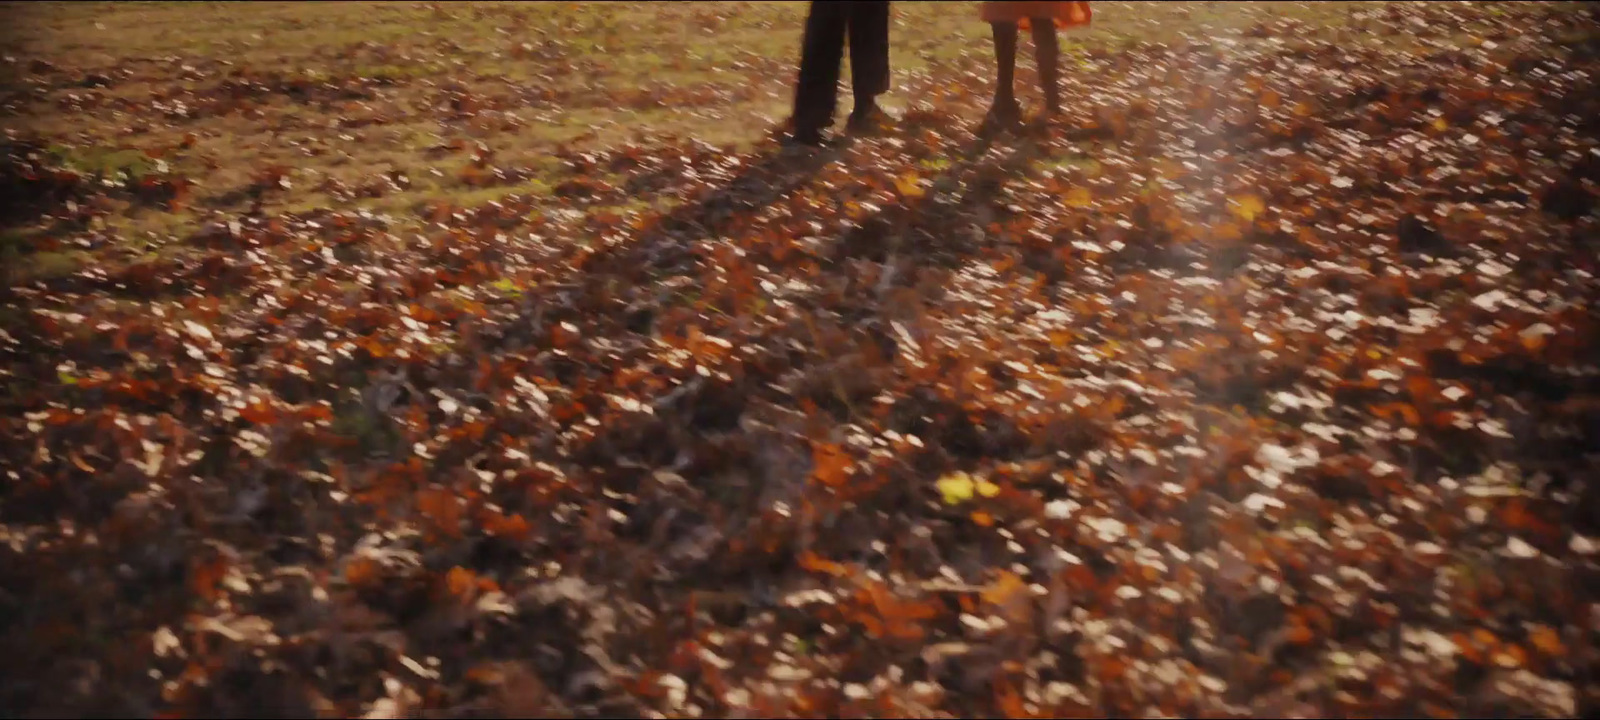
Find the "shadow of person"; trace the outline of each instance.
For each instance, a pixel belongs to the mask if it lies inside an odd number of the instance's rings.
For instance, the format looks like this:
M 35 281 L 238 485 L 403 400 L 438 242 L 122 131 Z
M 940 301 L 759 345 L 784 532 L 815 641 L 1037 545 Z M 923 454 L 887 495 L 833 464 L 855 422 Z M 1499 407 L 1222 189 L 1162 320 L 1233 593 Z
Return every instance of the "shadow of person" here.
M 606 305 L 616 301 L 625 306 L 625 326 L 636 332 L 650 332 L 659 311 L 673 296 L 715 284 L 722 270 L 703 264 L 705 242 L 740 236 L 760 216 L 815 181 L 821 171 L 833 163 L 882 162 L 871 151 L 914 140 L 918 134 L 931 131 L 946 136 L 969 133 L 955 118 L 932 113 L 908 113 L 894 132 L 876 139 L 859 139 L 828 148 L 798 148 L 770 143 L 748 158 L 730 157 L 739 167 L 726 181 L 704 188 L 674 208 L 635 222 L 632 233 L 593 250 L 575 262 L 586 294 L 600 293 Z M 942 162 L 941 169 L 918 179 L 922 190 L 889 203 L 859 205 L 865 212 L 839 219 L 837 207 L 817 212 L 817 218 L 837 218 L 833 230 L 824 230 L 804 255 L 831 282 L 844 278 L 852 288 L 858 281 L 859 260 L 882 265 L 881 271 L 868 271 L 877 301 L 893 287 L 964 265 L 989 247 L 988 228 L 997 213 L 1005 214 L 1000 191 L 1008 179 L 1025 176 L 1034 162 L 1048 152 L 1049 144 L 1034 134 L 989 139 L 971 136 L 955 149 L 933 158 Z M 876 301 L 850 301 L 841 310 L 846 317 L 873 314 Z M 881 182 L 881 169 L 859 173 L 865 183 Z M 792 261 L 763 262 L 781 275 Z M 844 197 L 850 190 L 836 187 L 824 196 Z M 883 143 L 864 152 L 854 152 L 859 143 Z M 908 163 L 905 172 L 927 172 Z M 809 272 L 800 266 L 792 267 L 796 275 Z
M 773 143 L 753 158 L 739 161 L 738 171 L 724 183 L 703 190 L 663 214 L 645 218 L 630 239 L 587 257 L 581 269 L 589 273 L 613 273 L 645 268 L 649 279 L 691 273 L 694 258 L 691 245 L 700 240 L 722 236 L 737 218 L 763 210 L 781 198 L 805 185 L 829 163 L 839 158 L 844 148 L 790 148 Z
M 989 226 L 1004 209 L 999 201 L 1004 185 L 1011 180 L 1028 176 L 1037 162 L 1049 153 L 1049 145 L 1042 136 L 1028 134 L 995 138 L 973 137 L 945 159 L 948 163 L 938 172 L 923 178 L 921 191 L 860 219 L 842 235 L 838 249 L 838 259 L 860 258 L 895 265 L 897 261 L 919 267 L 956 268 L 988 248 Z M 896 266 L 895 272 L 915 269 Z

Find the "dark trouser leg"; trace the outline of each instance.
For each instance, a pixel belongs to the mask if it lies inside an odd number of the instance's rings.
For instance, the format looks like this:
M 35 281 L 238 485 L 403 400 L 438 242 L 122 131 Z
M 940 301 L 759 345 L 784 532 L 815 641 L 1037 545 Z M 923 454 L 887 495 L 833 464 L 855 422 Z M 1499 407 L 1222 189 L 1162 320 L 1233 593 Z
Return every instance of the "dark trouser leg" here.
M 1050 115 L 1059 115 L 1060 103 L 1058 82 L 1059 70 L 1059 47 L 1056 30 L 1054 23 L 1040 18 L 1032 23 L 1032 34 L 1035 47 L 1035 56 L 1039 77 L 1045 100 L 1045 114 Z
M 793 117 L 796 133 L 814 133 L 831 125 L 837 102 L 837 88 L 844 49 L 849 7 L 855 3 L 835 1 L 812 1 L 807 19 L 802 44 L 802 54 L 796 91 Z
M 889 48 L 890 4 L 887 0 L 860 1 L 851 2 L 847 29 L 852 73 L 852 89 L 857 110 L 871 107 L 875 98 L 888 90 L 890 83 Z

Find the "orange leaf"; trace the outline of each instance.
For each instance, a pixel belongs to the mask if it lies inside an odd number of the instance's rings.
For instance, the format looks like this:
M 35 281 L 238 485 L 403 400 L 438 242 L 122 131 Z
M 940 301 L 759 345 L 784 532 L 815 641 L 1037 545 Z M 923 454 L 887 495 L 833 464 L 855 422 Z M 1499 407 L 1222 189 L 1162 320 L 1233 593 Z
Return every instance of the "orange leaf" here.
M 1243 230 L 1238 224 L 1230 222 L 1224 222 L 1216 225 L 1212 230 L 1213 237 L 1217 240 L 1227 242 L 1237 241 L 1243 237 Z
M 478 371 L 474 386 L 479 392 L 483 392 L 487 390 L 494 379 L 494 370 L 493 366 L 485 356 L 480 356 L 478 363 Z
M 1026 583 L 1015 573 L 1008 570 L 1001 570 L 995 582 L 980 592 L 980 596 L 987 602 L 998 604 L 1003 604 L 1011 599 L 1017 593 L 1026 589 Z
M 486 530 L 491 536 L 502 537 L 515 541 L 524 539 L 531 533 L 531 528 L 527 520 L 522 515 L 507 515 L 496 513 L 490 517 L 486 525 Z
M 869 637 L 875 638 L 882 637 L 884 628 L 882 621 L 869 615 L 863 615 L 857 619 Z
M 802 568 L 809 571 L 822 573 L 838 577 L 843 577 L 849 575 L 849 569 L 843 565 L 823 558 L 807 550 L 800 555 L 797 561 Z
M 229 564 L 225 557 L 217 557 L 209 561 L 203 561 L 196 563 L 191 573 L 191 584 L 195 592 L 207 601 L 216 601 L 221 595 L 219 585 L 229 569 Z
M 1458 650 L 1465 659 L 1476 664 L 1482 664 L 1482 654 L 1477 644 L 1472 641 L 1467 634 L 1458 632 L 1452 635 L 1452 639 Z
M 1421 703 L 1421 707 L 1428 717 L 1443 720 L 1453 720 L 1460 717 L 1458 713 L 1450 709 L 1435 703 L 1425 701 Z
M 1315 634 L 1308 626 L 1301 622 L 1294 622 L 1288 627 L 1287 632 L 1286 639 L 1289 643 L 1302 646 L 1310 644 L 1315 638 Z
M 1092 193 L 1088 188 L 1081 186 L 1076 186 L 1067 192 L 1064 199 L 1065 204 L 1070 207 L 1081 208 L 1085 208 L 1091 205 L 1093 200 Z
M 1002 716 L 1008 718 L 1030 718 L 1035 714 L 1027 712 L 1022 696 L 1013 688 L 1009 682 L 997 682 L 995 686 L 995 703 Z
M 1024 617 L 1031 608 L 1032 596 L 1027 583 L 1016 574 L 1007 570 L 1002 570 L 998 578 L 992 584 L 980 591 L 979 597 L 984 605 L 994 608 L 1009 621 L 1015 622 Z
M 381 577 L 381 566 L 379 562 L 371 557 L 356 557 L 345 565 L 344 574 L 346 581 L 352 586 L 358 588 L 370 586 L 376 584 Z
M 843 485 L 847 480 L 854 462 L 844 450 L 837 445 L 829 443 L 813 443 L 813 463 L 812 478 L 825 486 L 836 487 Z
M 1531 518 L 1525 507 L 1525 502 L 1520 498 L 1511 498 L 1502 506 L 1501 519 L 1505 526 L 1513 530 L 1521 530 L 1527 527 L 1530 523 Z
M 278 418 L 278 414 L 272 406 L 256 398 L 239 410 L 240 417 L 253 424 L 262 425 L 275 423 Z
M 1430 401 L 1440 393 L 1430 377 L 1418 374 L 1407 377 L 1406 384 L 1413 401 L 1417 403 L 1422 403 Z
M 1098 667 L 1099 680 L 1104 683 L 1114 683 L 1125 674 L 1128 667 L 1127 662 L 1115 656 L 1104 657 Z
M 1558 633 L 1546 625 L 1536 625 L 1529 631 L 1529 638 L 1534 648 L 1546 655 L 1554 657 L 1565 656 L 1566 650 Z
M 458 597 L 465 597 L 477 586 L 476 577 L 472 571 L 462 567 L 458 566 L 452 568 L 446 575 L 446 586 L 451 595 Z
M 926 631 L 921 626 L 902 622 L 895 622 L 887 626 L 888 633 L 893 637 L 897 639 L 916 641 L 925 637 Z
M 457 516 L 459 507 L 455 496 L 448 490 L 436 488 L 428 488 L 418 492 L 417 499 L 417 508 L 424 516 L 443 521 L 453 519 Z
M 1393 421 L 1397 419 L 1407 425 L 1412 427 L 1421 426 L 1421 416 L 1413 406 L 1403 403 L 1386 403 L 1388 404 L 1370 406 L 1369 410 L 1383 419 Z

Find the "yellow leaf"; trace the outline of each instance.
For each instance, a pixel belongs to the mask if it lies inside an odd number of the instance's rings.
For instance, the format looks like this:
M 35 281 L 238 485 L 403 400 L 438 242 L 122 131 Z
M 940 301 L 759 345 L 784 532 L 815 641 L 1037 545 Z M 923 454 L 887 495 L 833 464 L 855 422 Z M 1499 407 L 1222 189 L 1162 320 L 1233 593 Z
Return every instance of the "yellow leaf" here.
M 976 484 L 977 495 L 987 498 L 992 498 L 998 495 L 1000 491 L 1000 487 L 986 479 L 977 479 Z
M 936 487 L 942 495 L 945 503 L 949 505 L 955 505 L 974 498 L 975 484 L 971 476 L 964 472 L 959 471 L 939 478 L 936 483 Z
M 1092 202 L 1092 195 L 1087 187 L 1077 186 L 1068 191 L 1065 197 L 1065 204 L 1070 207 L 1083 208 L 1088 207 Z
M 907 171 L 895 181 L 896 187 L 902 196 L 908 198 L 921 198 L 925 193 L 920 184 L 920 179 L 914 171 Z
M 1449 126 L 1448 122 L 1442 117 L 1438 117 L 1433 121 L 1432 125 L 1435 130 L 1441 132 L 1447 130 Z
M 1240 197 L 1232 199 L 1232 209 L 1235 215 L 1248 222 L 1253 220 L 1266 210 L 1265 203 L 1256 195 L 1245 195 Z

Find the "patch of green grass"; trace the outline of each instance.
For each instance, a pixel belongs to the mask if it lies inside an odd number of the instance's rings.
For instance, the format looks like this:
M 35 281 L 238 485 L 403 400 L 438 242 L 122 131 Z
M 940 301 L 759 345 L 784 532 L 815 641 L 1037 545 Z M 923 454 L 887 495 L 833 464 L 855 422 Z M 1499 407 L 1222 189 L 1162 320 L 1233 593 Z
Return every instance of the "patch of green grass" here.
M 355 77 L 367 78 L 386 81 L 399 82 L 433 76 L 439 72 L 439 68 L 430 64 L 417 63 L 403 65 L 393 64 L 357 65 L 351 68 L 350 74 Z
M 526 181 L 512 184 L 466 190 L 458 190 L 451 193 L 449 198 L 452 203 L 464 207 L 473 208 L 482 206 L 509 196 L 522 194 L 543 195 L 549 194 L 552 184 L 548 178 L 535 177 Z
M 391 451 L 402 439 L 397 429 L 388 418 L 372 416 L 360 404 L 351 404 L 337 411 L 329 428 L 334 434 L 354 442 L 361 451 L 367 453 L 385 453 Z
M 1052 159 L 1042 164 L 1047 169 L 1066 171 L 1081 170 L 1091 176 L 1098 174 L 1101 169 L 1100 163 L 1090 157 L 1082 156 L 1066 156 Z
M 47 147 L 47 154 L 54 163 L 71 170 L 99 177 L 135 180 L 156 172 L 159 166 L 157 162 L 142 151 L 137 149 L 96 147 L 76 148 L 59 145 Z
M 59 279 L 72 275 L 85 267 L 91 257 L 82 251 L 49 251 L 33 253 L 19 260 L 11 269 L 14 273 L 13 281 L 45 281 Z
M 153 209 L 135 210 L 127 214 L 107 216 L 105 228 L 123 237 L 128 247 L 147 248 L 163 246 L 187 236 L 198 225 L 198 218 L 188 211 L 175 213 Z
M 15 228 L 10 228 L 0 231 L 0 263 L 9 264 L 19 259 L 31 249 L 31 233 Z

